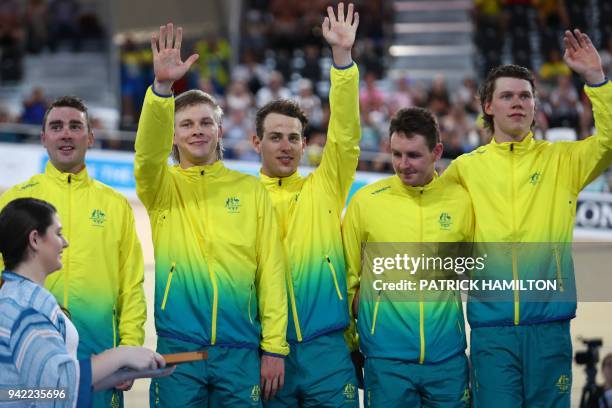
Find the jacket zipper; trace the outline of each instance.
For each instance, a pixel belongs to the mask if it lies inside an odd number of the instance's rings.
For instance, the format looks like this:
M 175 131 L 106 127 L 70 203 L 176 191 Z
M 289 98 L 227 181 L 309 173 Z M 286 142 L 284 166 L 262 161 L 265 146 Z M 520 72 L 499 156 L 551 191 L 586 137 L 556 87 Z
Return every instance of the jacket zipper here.
M 112 315 L 112 321 L 113 339 L 113 348 L 117 347 L 117 316 L 116 305 L 113 306 Z
M 422 297 L 422 293 L 420 293 L 419 308 L 419 324 L 420 346 L 420 352 L 419 363 L 423 364 L 425 357 L 425 350 L 426 346 L 424 325 L 425 327 L 424 304 Z M 419 196 L 419 232 L 420 238 L 419 242 L 423 243 L 423 215 L 422 200 L 424 189 L 421 189 Z
M 288 268 L 287 266 L 286 274 L 287 284 L 290 298 L 294 324 L 296 332 L 296 337 L 299 343 L 302 341 L 302 337 L 297 310 L 295 295 L 293 284 L 291 267 L 287 259 Z
M 172 262 L 172 263 L 167 280 L 161 306 L 161 311 L 165 310 L 167 300 L 173 276 L 174 271 L 176 266 L 176 262 Z
M 70 270 L 69 251 L 66 252 L 66 258 L 64 262 L 66 266 L 64 272 L 63 281 L 64 279 L 63 307 L 67 309 L 69 308 L 69 272 Z M 72 190 L 71 181 L 73 175 L 69 174 L 67 179 L 68 185 L 68 215 L 67 230 L 66 237 L 71 240 L 72 213 L 71 208 L 72 194 Z
M 377 295 L 377 299 L 376 300 L 374 309 L 373 314 L 371 330 L 371 335 L 374 335 L 375 331 L 376 324 L 378 312 L 381 296 L 381 291 L 379 291 Z
M 512 213 L 512 224 L 513 240 L 515 240 L 517 235 L 516 231 L 515 188 L 515 163 L 514 144 L 510 143 L 511 163 L 511 191 Z M 519 325 L 520 321 L 520 298 L 518 289 L 514 289 L 514 325 Z M 512 244 L 512 266 L 513 280 L 518 283 L 518 270 L 516 248 L 514 241 Z
M 295 328 L 297 341 L 300 342 L 303 340 L 302 336 L 297 309 L 297 305 L 295 296 L 292 273 L 290 262 L 287 259 L 286 278 L 289 298 L 291 310 L 293 315 L 293 320 Z M 289 253 L 284 246 L 284 239 L 286 235 L 286 231 L 283 230 L 284 226 L 280 225 L 283 242 L 283 247 L 286 253 Z M 278 180 L 278 187 L 280 188 L 282 185 L 282 180 L 280 177 Z M 282 190 L 278 192 L 282 195 Z
M 213 289 L 213 300 L 211 322 L 211 345 L 216 345 L 217 312 L 218 308 L 218 287 L 211 261 L 214 256 L 212 244 L 210 247 L 209 253 L 205 254 L 209 275 Z M 210 228 L 211 223 L 208 222 L 209 219 L 208 214 L 208 207 L 206 199 L 205 197 L 203 200 L 205 227 L 209 227 L 208 236 L 212 238 L 212 232 Z M 206 181 L 204 178 L 202 182 L 203 196 L 207 197 L 206 190 Z M 205 173 L 203 170 L 200 175 L 204 177 Z M 203 247 L 206 248 L 205 242 L 203 242 Z
M 563 282 L 562 275 L 561 261 L 559 251 L 557 247 L 556 246 L 553 250 L 553 251 L 555 255 L 556 267 L 557 277 L 557 281 L 559 284 L 559 288 L 560 292 L 564 292 L 564 286 Z
M 250 286 L 248 302 L 248 317 L 251 324 L 253 324 L 253 319 L 251 310 L 251 306 L 253 289 L 253 284 L 250 285 Z
M 326 255 L 325 258 L 330 269 L 335 287 L 339 300 L 343 300 L 343 299 L 339 286 L 337 278 L 335 269 L 330 259 L 329 255 Z

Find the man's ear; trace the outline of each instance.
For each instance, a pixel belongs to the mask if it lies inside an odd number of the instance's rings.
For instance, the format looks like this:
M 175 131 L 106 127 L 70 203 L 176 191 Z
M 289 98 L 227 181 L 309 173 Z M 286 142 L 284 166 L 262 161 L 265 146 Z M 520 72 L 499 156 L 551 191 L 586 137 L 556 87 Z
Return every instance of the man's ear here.
M 258 134 L 252 134 L 251 139 L 252 144 L 254 149 L 257 153 L 257 154 L 261 154 L 261 139 L 256 135 Z
M 223 132 L 223 128 L 222 125 L 219 125 L 218 128 L 218 139 L 221 140 L 224 134 Z
M 443 151 L 443 144 L 441 143 L 437 143 L 434 147 L 432 151 L 432 152 L 434 155 L 435 161 L 439 160 L 441 158 Z

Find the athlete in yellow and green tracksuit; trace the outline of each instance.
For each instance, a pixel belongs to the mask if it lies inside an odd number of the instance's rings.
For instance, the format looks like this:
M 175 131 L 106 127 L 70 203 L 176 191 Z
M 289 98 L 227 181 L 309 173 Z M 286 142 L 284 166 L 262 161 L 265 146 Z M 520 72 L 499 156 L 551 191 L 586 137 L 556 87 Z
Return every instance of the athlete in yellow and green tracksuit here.
M 503 301 L 486 301 L 474 295 L 468 303 L 468 320 L 471 327 L 471 355 L 473 371 L 473 390 L 477 406 L 513 407 L 518 406 L 570 406 L 572 352 L 568 321 L 575 316 L 576 306 L 573 265 L 571 249 L 578 193 L 612 163 L 612 85 L 607 81 L 596 87 L 584 86 L 593 107 L 597 134 L 581 141 L 552 143 L 535 139 L 530 132 L 521 141 L 498 143 L 493 139 L 490 143 L 456 159 L 444 174 L 459 182 L 468 190 L 473 202 L 476 222 L 475 241 L 486 250 L 493 251 L 497 261 L 477 276 L 484 278 L 522 279 L 526 277 L 555 280 L 558 284 L 557 291 L 544 300 L 516 291 Z
M 143 288 L 143 261 L 141 247 L 135 231 L 134 217 L 130 205 L 124 197 L 109 187 L 89 177 L 86 168 L 75 174 L 60 171 L 48 162 L 44 173 L 34 176 L 27 181 L 11 188 L 0 197 L 0 209 L 12 200 L 23 197 L 32 197 L 48 201 L 56 207 L 63 226 L 63 234 L 69 243 L 62 256 L 63 268 L 46 279 L 45 285 L 56 298 L 60 306 L 68 310 L 71 319 L 79 333 L 78 359 L 82 359 L 120 345 L 142 345 L 144 340 L 144 323 L 146 319 L 146 305 Z M 94 393 L 94 407 L 116 407 L 121 403 L 121 392 Z
M 332 67 L 330 98 L 331 114 L 323 156 L 319 167 L 305 178 L 296 172 L 286 178 L 270 177 L 261 172 L 259 178 L 270 194 L 278 219 L 289 264 L 287 279 L 289 299 L 289 319 L 287 338 L 292 346 L 287 365 L 287 377 L 283 388 L 268 406 L 302 406 L 328 404 L 335 406 L 358 403 L 355 374 L 343 333 L 350 322 L 346 291 L 345 269 L 341 233 L 341 216 L 356 169 L 359 153 L 360 128 L 358 98 L 359 71 L 355 63 L 343 68 Z
M 284 356 L 289 352 L 285 337 L 287 324 L 287 302 L 284 278 L 285 266 L 276 219 L 268 194 L 256 178 L 227 169 L 219 159 L 211 165 L 193 166 L 187 169 L 166 164 L 174 141 L 174 98 L 159 96 L 149 89 L 145 98 L 136 140 L 135 172 L 138 195 L 147 209 L 151 222 L 156 264 L 155 321 L 158 338 L 158 351 L 162 353 L 208 349 L 209 361 L 180 365 L 171 377 L 154 380 L 152 384 L 151 406 L 233 406 L 260 406 L 259 348 L 265 353 Z
M 423 403 L 429 406 L 460 407 L 469 404 L 467 360 L 465 354 L 466 346 L 462 305 L 459 293 L 454 291 L 442 291 L 422 297 L 416 295 L 403 297 L 374 286 L 373 280 L 385 275 L 374 276 L 369 265 L 375 257 L 391 252 L 419 257 L 424 253 L 430 256 L 442 256 L 440 243 L 471 242 L 473 230 L 473 215 L 469 196 L 461 186 L 437 175 L 425 186 L 406 186 L 398 176 L 394 175 L 360 189 L 350 201 L 342 229 L 347 266 L 349 302 L 353 301 L 359 288 L 359 308 L 357 324 L 360 348 L 366 357 L 365 370 L 365 406 L 378 407 L 419 406 Z M 415 277 L 428 279 L 424 271 L 417 271 Z M 429 249 L 423 249 L 421 243 L 436 243 Z

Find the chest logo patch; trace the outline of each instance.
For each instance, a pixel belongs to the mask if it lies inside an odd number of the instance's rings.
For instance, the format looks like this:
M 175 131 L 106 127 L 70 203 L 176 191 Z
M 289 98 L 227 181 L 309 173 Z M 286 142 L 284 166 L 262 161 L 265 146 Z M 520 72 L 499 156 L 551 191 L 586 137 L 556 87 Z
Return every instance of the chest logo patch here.
M 240 199 L 236 197 L 228 197 L 225 203 L 225 207 L 229 213 L 238 213 L 240 212 L 241 202 L 240 204 Z
M 531 185 L 535 186 L 538 182 L 541 176 L 541 173 L 539 172 L 535 172 L 529 177 L 529 181 Z
M 442 212 L 439 217 L 438 221 L 442 230 L 449 230 L 452 224 L 452 218 L 448 213 L 444 212 Z
M 91 214 L 90 219 L 95 226 L 103 226 L 106 220 L 106 218 L 105 220 L 106 215 L 102 210 L 98 209 L 94 209 Z

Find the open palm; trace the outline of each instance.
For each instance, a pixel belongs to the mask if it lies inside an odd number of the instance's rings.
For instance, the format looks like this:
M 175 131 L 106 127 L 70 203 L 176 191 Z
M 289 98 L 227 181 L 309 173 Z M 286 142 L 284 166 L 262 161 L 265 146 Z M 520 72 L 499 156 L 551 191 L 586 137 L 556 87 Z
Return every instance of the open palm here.
M 333 8 L 331 6 L 327 8 L 328 16 L 324 18 L 322 26 L 323 35 L 327 42 L 332 47 L 339 47 L 349 49 L 353 46 L 359 21 L 359 14 L 354 11 L 353 3 L 349 3 L 346 17 L 344 11 L 344 3 L 338 3 L 337 17 L 335 16 Z
M 596 49 L 587 35 L 575 29 L 574 32 L 566 31 L 564 38 L 565 52 L 563 57 L 566 64 L 573 70 L 580 75 L 584 77 L 594 73 L 603 76 L 603 70 L 600 56 Z
M 190 68 L 193 63 L 198 59 L 198 54 L 191 55 L 187 60 L 183 62 L 180 55 L 180 50 L 182 39 L 182 28 L 178 27 L 176 31 L 176 38 L 174 38 L 174 33 L 173 24 L 170 23 L 165 26 L 160 27 L 159 36 L 154 34 L 151 39 L 151 44 L 153 55 L 154 72 L 157 81 L 161 83 L 171 83 L 183 77 Z

